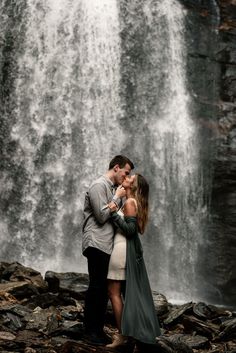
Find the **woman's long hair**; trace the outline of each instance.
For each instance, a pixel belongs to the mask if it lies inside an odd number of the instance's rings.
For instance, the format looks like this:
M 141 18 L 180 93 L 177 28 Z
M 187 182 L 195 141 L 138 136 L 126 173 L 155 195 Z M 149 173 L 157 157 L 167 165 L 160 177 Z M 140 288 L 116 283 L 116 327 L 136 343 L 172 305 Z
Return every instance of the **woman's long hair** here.
M 149 189 L 149 185 L 146 180 L 142 175 L 136 173 L 136 177 L 133 185 L 132 190 L 134 192 L 135 198 L 137 202 L 137 218 L 139 231 L 142 235 L 143 234 L 148 221 L 148 210 L 149 206 L 148 205 Z

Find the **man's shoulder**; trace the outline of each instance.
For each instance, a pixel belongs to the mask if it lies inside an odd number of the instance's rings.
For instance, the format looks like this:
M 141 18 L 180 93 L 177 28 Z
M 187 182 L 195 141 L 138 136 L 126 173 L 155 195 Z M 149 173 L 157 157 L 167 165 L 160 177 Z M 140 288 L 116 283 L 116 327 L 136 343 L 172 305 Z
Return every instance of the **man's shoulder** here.
M 109 187 L 108 181 L 107 181 L 105 176 L 103 175 L 100 176 L 91 183 L 90 188 L 90 189 L 94 187 L 95 186 L 101 186 L 99 185 Z

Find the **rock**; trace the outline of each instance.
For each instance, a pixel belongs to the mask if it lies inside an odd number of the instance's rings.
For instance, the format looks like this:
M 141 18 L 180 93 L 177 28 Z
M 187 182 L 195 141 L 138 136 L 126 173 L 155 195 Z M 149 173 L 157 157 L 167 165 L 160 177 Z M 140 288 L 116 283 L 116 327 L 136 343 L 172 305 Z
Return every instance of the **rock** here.
M 175 308 L 171 310 L 168 316 L 164 321 L 164 324 L 167 325 L 174 323 L 177 319 L 178 319 L 187 311 L 191 309 L 192 309 L 193 305 L 191 302 L 186 304 L 185 304 L 179 307 Z
M 220 128 L 220 133 L 216 139 L 214 159 L 212 166 L 212 172 L 213 176 L 211 198 L 211 212 L 212 222 L 210 226 L 208 249 L 207 270 L 207 274 L 209 285 L 217 286 L 218 291 L 217 296 L 212 292 L 207 299 L 208 301 L 231 305 L 235 305 L 236 292 L 235 281 L 236 276 L 235 255 L 236 248 L 235 244 L 236 222 L 235 212 L 236 206 L 236 194 L 235 190 L 236 180 L 236 168 L 235 157 L 236 153 L 235 136 L 235 110 L 236 90 L 235 86 L 236 68 L 236 58 L 235 54 L 236 50 L 236 4 L 234 0 L 219 0 L 220 20 L 218 44 L 218 49 L 216 54 L 216 58 L 221 72 L 219 86 L 219 113 L 215 116 Z M 220 260 L 217 264 L 215 261 L 216 258 Z
M 16 332 L 19 330 L 23 329 L 25 326 L 25 322 L 24 317 L 25 315 L 30 313 L 32 311 L 30 311 L 26 308 L 25 308 L 18 304 L 12 304 L 14 305 L 9 305 L 4 307 L 0 307 L 0 321 L 1 329 L 5 329 L 12 332 Z
M 2 292 L 4 291 L 14 296 L 15 298 L 20 299 L 30 297 L 35 294 L 39 294 L 38 289 L 33 285 L 25 281 L 20 281 L 18 282 L 14 282 L 0 283 L 0 292 Z
M 221 326 L 221 330 L 222 328 L 223 330 L 219 335 L 220 339 L 232 339 L 236 338 L 236 318 L 232 318 L 234 319 L 229 319 L 224 322 Z
M 59 292 L 60 288 L 60 281 L 59 276 L 57 276 L 55 272 L 49 271 L 47 271 L 45 275 L 45 281 L 47 281 L 48 285 L 48 290 L 53 293 L 55 293 Z
M 6 353 L 50 353 L 103 352 L 105 347 L 95 347 L 83 341 L 83 317 L 84 293 L 88 280 L 87 275 L 72 273 L 61 274 L 50 273 L 49 279 L 56 277 L 59 281 L 49 283 L 47 292 L 41 292 L 32 284 L 25 281 L 6 281 L 1 283 L 0 302 L 0 353 Z M 148 353 L 192 353 L 194 349 L 201 353 L 206 352 L 221 353 L 223 345 L 226 344 L 228 351 L 232 352 L 236 347 L 234 341 L 235 335 L 236 313 L 227 309 L 221 308 L 201 302 L 197 303 L 188 303 L 179 306 L 168 303 L 166 297 L 159 293 L 153 292 L 155 307 L 164 325 L 165 330 L 161 328 L 162 336 L 158 337 L 156 345 L 137 344 L 134 351 L 134 339 L 128 345 L 119 349 L 120 352 L 129 353 L 133 352 Z M 106 319 L 105 331 L 111 336 L 116 331 L 113 312 L 110 305 Z M 4 272 L 9 266 L 5 264 L 0 266 L 0 272 Z M 54 287 L 54 294 L 50 287 L 59 282 L 58 288 Z M 14 290 L 21 301 L 10 294 Z M 29 296 L 30 289 L 37 294 Z M 25 285 L 27 290 L 23 290 Z
M 36 353 L 38 352 L 34 349 L 30 347 L 26 347 L 24 351 L 24 353 Z
M 3 266 L 6 268 L 1 272 L 1 281 L 3 280 L 7 281 L 16 282 L 22 281 L 20 282 L 26 282 L 31 284 L 35 287 L 41 292 L 45 291 L 47 288 L 47 284 L 43 279 L 42 275 L 37 271 L 31 268 L 27 267 L 24 266 L 16 262 L 8 264 L 4 263 L 3 262 Z
M 72 321 L 63 320 L 62 324 L 58 327 L 53 326 L 53 328 L 52 329 L 49 325 L 47 326 L 48 332 L 47 330 L 48 333 L 53 335 L 54 336 L 59 336 L 57 335 L 71 337 L 77 339 L 81 339 L 83 338 L 84 330 L 83 324 L 82 322 Z M 54 319 L 55 320 L 56 319 L 52 318 L 52 323 Z
M 219 326 L 210 322 L 202 321 L 199 319 L 193 316 L 189 316 L 185 315 L 184 314 L 182 322 L 184 326 L 186 332 L 192 332 L 190 333 L 196 332 L 201 335 L 205 336 L 209 338 L 212 338 L 218 335 L 220 331 L 219 330 Z
M 21 303 L 31 309 L 35 309 L 36 307 L 40 307 L 44 309 L 48 308 L 52 305 L 55 306 L 76 305 L 76 301 L 68 295 L 61 293 L 56 293 L 58 294 L 52 293 L 42 293 L 44 294 L 40 294 L 34 295 L 22 301 Z
M 84 296 L 88 286 L 88 275 L 86 274 L 82 274 L 73 272 L 63 273 L 58 273 L 50 271 L 47 271 L 45 275 L 45 281 L 47 281 L 48 282 L 49 290 L 52 290 L 52 292 L 58 291 L 63 292 L 67 292 L 73 297 L 77 299 L 84 299 Z
M 19 317 L 23 317 L 27 314 L 31 313 L 32 311 L 26 307 L 22 305 L 18 304 L 13 304 L 9 305 L 6 305 L 2 307 L 0 307 L 0 313 L 2 314 L 8 312 L 18 315 Z
M 25 342 L 18 342 L 16 337 L 16 339 L 9 338 L 11 339 L 0 340 L 0 349 L 1 353 L 4 351 L 10 352 L 19 353 L 23 352 L 24 348 L 25 348 L 26 344 Z
M 16 331 L 23 328 L 25 326 L 19 317 L 20 316 L 15 315 L 11 313 L 5 313 L 7 314 L 3 315 L 4 321 L 5 326 L 9 328 L 10 330 L 15 331 Z
M 27 330 L 21 330 L 23 331 L 19 331 L 15 340 L 16 345 L 20 346 L 22 348 L 18 350 L 15 351 L 18 353 L 18 352 L 22 352 L 22 353 L 27 349 L 36 349 L 37 353 L 47 353 L 55 351 L 55 350 L 51 342 L 51 339 L 44 335 L 43 333 L 35 331 Z
M 114 349 L 104 349 L 104 347 L 102 346 L 92 346 L 83 342 L 76 342 L 71 340 L 67 340 L 60 348 L 58 353 L 89 353 L 93 352 L 100 353 L 108 352 L 112 352 L 114 353 Z M 128 351 L 126 347 L 124 347 L 119 349 L 119 352 L 129 352 L 131 353 L 132 351 L 133 350 Z
M 0 331 L 0 340 L 13 340 L 17 337 L 15 335 L 9 332 Z
M 9 303 L 16 303 L 17 301 L 17 300 L 14 296 L 7 292 L 3 291 L 1 292 L 0 293 L 0 307 L 8 304 Z
M 167 353 L 193 353 L 193 351 L 191 347 L 182 342 L 172 342 L 169 337 L 164 336 L 160 336 L 157 340 L 157 348 L 156 352 Z
M 162 294 L 158 293 L 154 291 L 153 292 L 153 298 L 156 311 L 159 316 L 161 316 L 167 313 L 169 309 L 168 306 L 168 302 L 166 297 Z
M 59 311 L 54 308 L 48 309 L 43 309 L 39 307 L 37 307 L 32 313 L 25 316 L 25 320 L 27 321 L 26 328 L 28 330 L 36 330 L 39 332 L 47 332 L 48 326 L 49 321 L 52 314 L 57 318 L 57 327 L 61 324 L 61 319 Z
M 184 343 L 193 349 L 208 348 L 210 345 L 208 338 L 204 337 L 205 336 L 195 335 L 177 334 L 175 334 L 168 337 L 169 340 L 174 343 Z
M 218 314 L 215 310 L 211 309 L 211 307 L 206 305 L 205 303 L 200 302 L 193 305 L 193 313 L 199 318 L 204 320 L 216 318 L 218 315 Z
M 73 321 L 79 318 L 80 318 L 80 314 L 83 313 L 84 310 L 81 304 L 79 303 L 77 303 L 76 306 L 74 306 L 60 307 L 60 312 L 61 316 L 67 320 L 71 320 Z

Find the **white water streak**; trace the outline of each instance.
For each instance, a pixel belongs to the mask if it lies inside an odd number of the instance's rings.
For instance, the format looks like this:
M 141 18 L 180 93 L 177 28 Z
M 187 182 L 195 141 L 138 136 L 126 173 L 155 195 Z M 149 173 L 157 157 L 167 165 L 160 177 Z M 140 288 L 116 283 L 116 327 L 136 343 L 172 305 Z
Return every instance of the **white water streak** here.
M 155 224 L 162 249 L 158 255 L 158 286 L 162 291 L 175 299 L 183 299 L 183 292 L 187 298 L 194 296 L 193 289 L 188 285 L 194 282 L 198 252 L 198 245 L 201 241 L 202 236 L 201 232 L 202 202 L 201 186 L 199 182 L 199 163 L 198 130 L 191 116 L 189 95 L 186 85 L 186 51 L 184 39 L 184 22 L 185 12 L 178 1 L 170 0 L 164 0 L 157 5 L 158 17 L 156 21 L 161 23 L 159 32 L 165 39 L 165 43 L 161 42 L 155 55 L 161 61 L 164 86 L 162 92 L 158 92 L 160 98 L 158 117 L 152 117 L 150 127 L 152 157 L 156 168 L 155 175 L 158 191 L 158 206 L 153 211 L 156 215 Z M 147 12 L 150 21 L 152 21 L 151 14 Z
M 62 254 L 66 233 L 63 229 L 63 219 L 67 216 L 72 217 L 75 227 L 80 222 L 84 191 L 95 174 L 103 172 L 111 156 L 120 150 L 123 142 L 123 136 L 119 128 L 118 119 L 121 114 L 119 95 L 120 69 L 120 47 L 118 13 L 116 0 L 81 0 L 77 1 L 65 0 L 50 0 L 44 1 L 28 0 L 27 28 L 24 52 L 18 59 L 19 73 L 16 85 L 17 107 L 15 111 L 16 123 L 12 130 L 12 139 L 18 142 L 18 151 L 15 164 L 24 164 L 27 170 L 29 181 L 25 186 L 23 202 L 25 206 L 21 213 L 22 228 L 19 229 L 17 236 L 22 243 L 22 261 L 38 268 L 58 269 L 58 263 L 63 269 Z M 46 249 L 36 249 L 38 240 L 41 236 L 35 223 L 35 214 L 42 199 L 41 185 L 46 180 L 50 180 L 51 189 L 47 191 L 55 201 L 53 214 L 57 213 L 54 222 L 48 230 L 48 243 L 55 249 L 53 258 L 47 258 Z M 64 186 L 69 176 L 74 179 L 75 194 L 71 202 L 65 201 L 67 196 Z M 80 151 L 81 157 L 78 153 L 78 146 L 83 147 Z M 46 214 L 53 210 L 45 210 Z M 27 223 L 27 230 L 23 225 Z

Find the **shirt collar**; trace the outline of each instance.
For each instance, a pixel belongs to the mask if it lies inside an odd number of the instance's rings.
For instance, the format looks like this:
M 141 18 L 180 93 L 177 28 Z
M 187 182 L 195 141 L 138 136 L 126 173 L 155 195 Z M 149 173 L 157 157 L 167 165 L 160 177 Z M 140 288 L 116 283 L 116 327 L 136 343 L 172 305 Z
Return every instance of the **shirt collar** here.
M 105 174 L 104 177 L 108 183 L 112 190 L 115 189 L 116 186 L 115 186 L 111 180 L 112 179 L 109 179 Z

